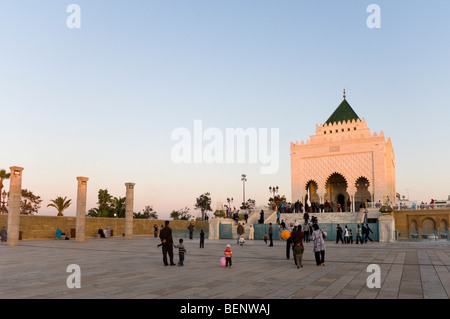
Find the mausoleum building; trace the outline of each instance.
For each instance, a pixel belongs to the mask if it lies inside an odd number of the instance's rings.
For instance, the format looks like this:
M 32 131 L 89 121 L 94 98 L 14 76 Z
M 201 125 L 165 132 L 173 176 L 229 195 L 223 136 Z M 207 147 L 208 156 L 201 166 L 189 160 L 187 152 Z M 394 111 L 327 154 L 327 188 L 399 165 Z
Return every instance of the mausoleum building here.
M 325 123 L 316 125 L 316 134 L 305 141 L 291 143 L 291 176 L 292 202 L 299 200 L 304 203 L 309 190 L 311 201 L 322 203 L 328 202 L 333 203 L 336 211 L 339 203 L 343 211 L 358 211 L 362 203 L 382 203 L 384 196 L 389 196 L 390 201 L 394 202 L 396 197 L 395 170 L 395 160 L 393 146 L 390 138 L 386 139 L 382 130 L 380 133 L 371 132 L 364 118 L 359 118 L 346 99 L 344 90 L 344 99 L 334 112 Z

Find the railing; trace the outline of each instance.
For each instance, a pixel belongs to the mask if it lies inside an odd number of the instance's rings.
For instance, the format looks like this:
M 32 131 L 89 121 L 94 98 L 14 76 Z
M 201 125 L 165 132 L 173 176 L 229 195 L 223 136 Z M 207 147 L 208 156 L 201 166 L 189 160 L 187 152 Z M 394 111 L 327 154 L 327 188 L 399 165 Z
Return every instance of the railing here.
M 444 209 L 450 209 L 450 203 L 444 202 L 440 202 L 433 204 L 419 204 L 415 202 L 409 202 L 407 203 L 395 203 L 397 204 L 390 203 L 391 207 L 395 210 L 423 210 Z M 381 202 L 370 202 L 366 203 L 366 208 L 381 208 L 382 204 Z
M 395 239 L 398 241 L 450 241 L 449 230 L 395 230 Z

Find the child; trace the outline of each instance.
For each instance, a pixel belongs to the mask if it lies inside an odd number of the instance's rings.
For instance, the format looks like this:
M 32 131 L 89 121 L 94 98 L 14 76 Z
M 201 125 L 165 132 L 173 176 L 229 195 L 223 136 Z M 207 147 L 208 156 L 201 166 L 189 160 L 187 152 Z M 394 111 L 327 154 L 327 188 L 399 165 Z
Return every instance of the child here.
M 298 243 L 294 245 L 293 252 L 297 267 L 298 268 L 302 267 L 303 268 L 302 262 L 302 258 L 304 250 L 304 247 L 299 243 Z
M 179 249 L 179 259 L 178 266 L 184 266 L 183 261 L 184 263 L 184 259 L 186 252 L 186 250 L 183 243 L 183 239 L 179 239 L 179 243 L 178 245 L 174 245 L 174 247 Z
M 267 245 L 268 236 L 267 233 L 265 233 L 264 237 L 264 241 Z
M 231 268 L 232 266 L 232 252 L 230 248 L 230 244 L 227 244 L 227 248 L 224 252 L 225 257 L 226 261 L 226 268 Z
M 240 246 L 243 246 L 245 242 L 244 235 L 241 235 L 240 240 L 239 238 L 239 242 Z

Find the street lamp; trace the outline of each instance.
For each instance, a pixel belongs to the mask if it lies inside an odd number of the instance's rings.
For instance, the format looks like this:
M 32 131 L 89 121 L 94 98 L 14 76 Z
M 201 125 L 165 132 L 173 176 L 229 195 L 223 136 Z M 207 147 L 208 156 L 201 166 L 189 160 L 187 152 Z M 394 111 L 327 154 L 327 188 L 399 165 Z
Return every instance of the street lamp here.
M 270 186 L 269 189 L 269 193 L 270 191 L 273 195 L 273 203 L 276 210 L 277 206 L 276 208 L 275 198 L 275 194 L 278 193 L 279 187 L 277 186 L 273 186 L 275 187 Z
M 243 174 L 241 176 L 241 181 L 243 181 L 243 204 L 245 207 L 245 183 L 247 180 L 246 176 L 247 175 Z
M 227 212 L 227 216 L 228 218 L 231 211 L 231 203 L 233 202 L 233 198 L 227 198 L 228 206 Z
M 2 198 L 1 205 L 1 213 L 3 214 L 5 213 L 5 209 L 6 199 L 7 194 L 4 190 L 2 194 L 1 193 Z

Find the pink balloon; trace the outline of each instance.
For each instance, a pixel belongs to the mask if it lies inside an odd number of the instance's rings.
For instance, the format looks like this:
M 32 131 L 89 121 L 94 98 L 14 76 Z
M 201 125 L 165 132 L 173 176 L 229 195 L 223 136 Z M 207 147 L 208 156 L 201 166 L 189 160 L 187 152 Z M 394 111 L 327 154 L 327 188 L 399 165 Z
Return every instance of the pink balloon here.
M 220 265 L 223 267 L 227 266 L 226 265 L 226 259 L 227 258 L 223 257 L 220 259 Z

